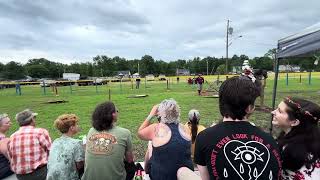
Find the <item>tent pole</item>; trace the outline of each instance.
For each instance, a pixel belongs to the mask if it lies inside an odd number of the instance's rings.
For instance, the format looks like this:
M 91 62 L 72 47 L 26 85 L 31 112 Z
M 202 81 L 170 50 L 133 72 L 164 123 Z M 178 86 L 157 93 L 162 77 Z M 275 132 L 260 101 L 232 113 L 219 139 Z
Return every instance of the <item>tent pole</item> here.
M 279 67 L 279 59 L 276 57 L 274 61 L 275 61 L 275 71 L 274 84 L 273 89 L 272 104 L 272 108 L 274 111 L 275 107 L 276 94 L 277 88 L 278 77 Z M 272 123 L 273 117 L 273 115 L 271 115 L 270 126 L 270 133 L 272 133 L 273 127 Z

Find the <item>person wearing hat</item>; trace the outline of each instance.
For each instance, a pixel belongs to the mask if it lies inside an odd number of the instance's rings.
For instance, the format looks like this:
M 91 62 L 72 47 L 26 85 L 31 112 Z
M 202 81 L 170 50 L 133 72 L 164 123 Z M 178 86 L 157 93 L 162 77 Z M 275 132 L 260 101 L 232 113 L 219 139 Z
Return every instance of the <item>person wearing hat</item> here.
M 16 119 L 20 127 L 18 131 L 17 131 L 11 135 L 10 140 L 8 144 L 8 153 L 10 158 L 11 166 L 12 171 L 16 173 L 17 179 L 22 180 L 45 180 L 47 173 L 47 165 L 50 147 L 51 147 L 51 139 L 47 130 L 42 128 L 36 128 L 36 117 L 38 114 L 28 109 L 23 111 L 16 114 Z
M 7 152 L 7 146 L 9 139 L 10 138 L 6 138 L 6 133 L 9 129 L 11 125 L 11 122 L 9 116 L 6 114 L 0 114 L 0 179 L 2 179 L 9 176 L 13 174 L 13 173 L 10 168 L 10 163 L 8 159 Z

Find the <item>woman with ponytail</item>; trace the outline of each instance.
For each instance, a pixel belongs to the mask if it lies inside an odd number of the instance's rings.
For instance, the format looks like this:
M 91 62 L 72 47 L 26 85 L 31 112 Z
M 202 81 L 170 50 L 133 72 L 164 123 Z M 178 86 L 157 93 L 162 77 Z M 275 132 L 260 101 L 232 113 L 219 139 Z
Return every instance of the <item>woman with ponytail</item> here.
M 63 135 L 56 139 L 53 143 L 51 147 L 47 166 L 48 168 L 47 180 L 56 180 L 61 179 L 78 180 L 79 178 L 79 171 L 83 170 L 84 162 L 84 150 L 81 141 L 73 138 L 73 136 L 77 134 L 80 130 L 78 124 L 79 118 L 74 114 L 64 114 L 55 119 L 54 125 L 56 128 Z
M 194 151 L 196 138 L 199 133 L 205 129 L 205 127 L 201 125 L 199 125 L 200 118 L 200 114 L 198 110 L 193 109 L 189 111 L 188 116 L 189 120 L 186 124 L 188 130 L 191 137 L 192 142 L 191 151 L 191 156 L 193 160 L 194 155 Z
M 320 112 L 320 107 L 316 104 L 307 100 L 296 98 L 287 97 L 279 104 L 277 109 L 272 112 L 273 116 L 273 125 L 279 127 L 282 131 L 277 139 L 281 152 L 282 159 L 283 179 L 298 179 L 296 180 L 305 179 L 320 179 L 320 130 L 319 126 Z

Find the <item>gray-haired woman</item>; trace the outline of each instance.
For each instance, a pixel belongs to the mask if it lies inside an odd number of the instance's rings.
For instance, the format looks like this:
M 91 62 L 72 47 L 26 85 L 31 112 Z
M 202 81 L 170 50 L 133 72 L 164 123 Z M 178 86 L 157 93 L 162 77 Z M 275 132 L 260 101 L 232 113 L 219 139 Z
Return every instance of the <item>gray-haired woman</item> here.
M 151 111 L 149 115 L 145 120 L 140 127 L 138 131 L 138 136 L 143 140 L 151 140 L 153 148 L 152 156 L 150 161 L 151 163 L 150 177 L 154 180 L 161 179 L 168 179 L 173 180 L 177 179 L 177 170 L 181 167 L 187 167 L 193 170 L 193 166 L 191 158 L 191 138 L 187 130 L 180 122 L 180 108 L 175 100 L 171 99 L 166 99 L 159 104 L 154 106 Z M 156 115 L 160 119 L 160 123 L 156 123 L 152 124 L 150 122 Z
M 9 140 L 10 139 L 6 138 L 6 133 L 9 129 L 11 126 L 11 121 L 8 115 L 6 114 L 0 114 L 0 179 L 2 179 L 9 176 L 13 174 L 13 173 L 10 168 L 10 163 L 8 159 L 7 158 L 7 145 Z

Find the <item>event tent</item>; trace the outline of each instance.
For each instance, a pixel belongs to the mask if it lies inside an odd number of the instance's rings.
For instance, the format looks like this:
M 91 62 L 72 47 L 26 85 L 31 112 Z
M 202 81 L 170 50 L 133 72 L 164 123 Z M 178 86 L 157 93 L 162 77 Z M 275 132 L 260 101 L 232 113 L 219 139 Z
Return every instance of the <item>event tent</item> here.
M 279 67 L 279 60 L 284 59 L 282 58 L 297 57 L 306 57 L 313 56 L 313 54 L 319 51 L 320 51 L 320 23 L 318 23 L 305 29 L 300 32 L 281 39 L 278 42 L 278 44 L 275 62 L 275 76 L 272 101 L 272 108 L 274 109 L 275 107 L 275 103 L 277 86 Z M 271 123 L 270 130 L 272 133 L 272 125 Z

